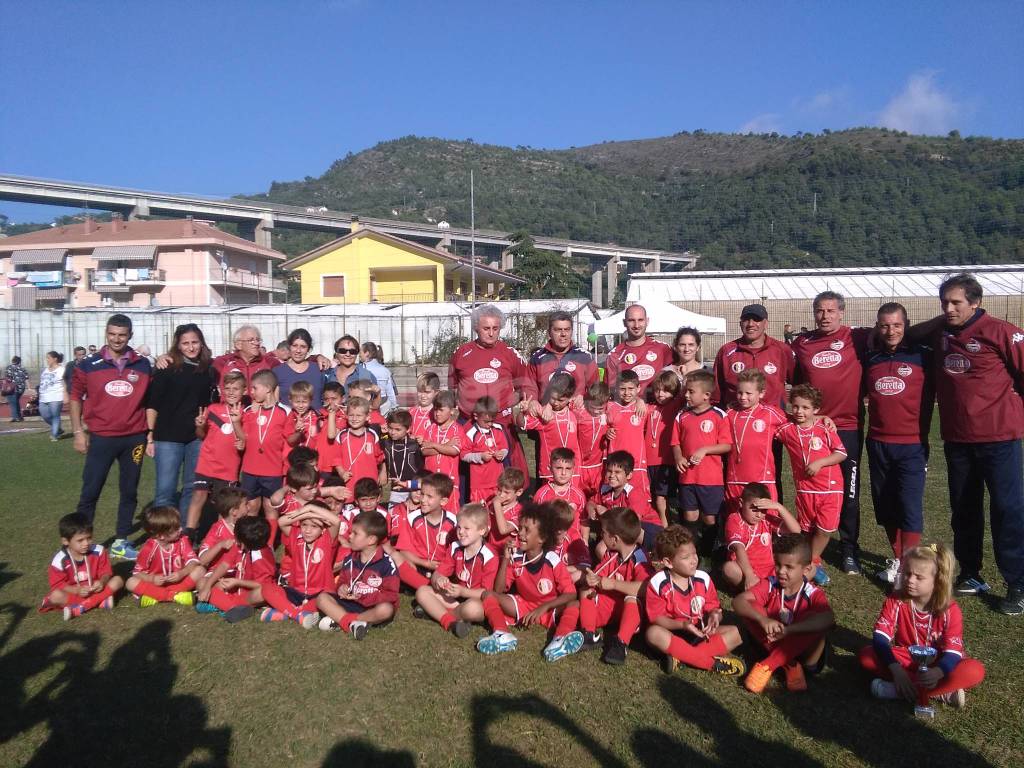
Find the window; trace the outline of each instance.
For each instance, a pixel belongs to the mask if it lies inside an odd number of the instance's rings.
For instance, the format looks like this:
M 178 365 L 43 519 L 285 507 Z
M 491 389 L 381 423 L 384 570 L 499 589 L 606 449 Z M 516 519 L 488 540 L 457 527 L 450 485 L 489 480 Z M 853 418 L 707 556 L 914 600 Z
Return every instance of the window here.
M 345 294 L 345 277 L 342 275 L 322 275 L 322 289 L 321 293 L 324 298 L 344 298 Z

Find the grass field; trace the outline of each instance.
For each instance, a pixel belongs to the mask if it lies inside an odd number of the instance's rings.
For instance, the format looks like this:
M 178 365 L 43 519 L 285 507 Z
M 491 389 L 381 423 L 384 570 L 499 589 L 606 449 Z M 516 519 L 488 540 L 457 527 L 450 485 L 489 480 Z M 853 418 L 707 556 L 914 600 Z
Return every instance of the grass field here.
M 41 433 L 0 436 L 4 465 L 0 506 L 0 766 L 136 766 L 219 765 L 258 766 L 464 765 L 507 766 L 811 766 L 1024 765 L 1024 650 L 1021 619 L 1005 618 L 980 599 L 963 599 L 968 651 L 986 663 L 988 680 L 969 694 L 966 711 L 940 709 L 934 722 L 917 722 L 906 704 L 874 701 L 853 655 L 869 638 L 884 592 L 868 578 L 834 575 L 828 592 L 839 622 L 832 665 L 801 695 L 787 695 L 775 682 L 764 697 L 749 696 L 736 681 L 690 670 L 665 677 L 655 660 L 636 647 L 624 668 L 606 667 L 593 655 L 578 655 L 548 666 L 539 657 L 544 638 L 540 629 L 523 632 L 518 653 L 489 659 L 475 652 L 472 639 L 459 641 L 430 622 L 413 620 L 406 596 L 399 619 L 358 644 L 346 636 L 250 621 L 235 626 L 172 604 L 141 610 L 129 597 L 111 613 L 97 611 L 69 623 L 35 610 L 46 588 L 46 566 L 59 546 L 55 521 L 76 505 L 83 460 L 66 440 L 54 445 Z M 942 450 L 935 450 L 927 487 L 927 538 L 950 541 Z M 887 548 L 865 498 L 862 539 L 865 565 L 872 571 L 882 564 Z M 115 469 L 96 518 L 99 541 L 112 532 L 116 500 Z M 996 593 L 1006 592 L 988 552 L 985 572 Z M 140 497 L 153 492 L 152 464 L 146 464 Z

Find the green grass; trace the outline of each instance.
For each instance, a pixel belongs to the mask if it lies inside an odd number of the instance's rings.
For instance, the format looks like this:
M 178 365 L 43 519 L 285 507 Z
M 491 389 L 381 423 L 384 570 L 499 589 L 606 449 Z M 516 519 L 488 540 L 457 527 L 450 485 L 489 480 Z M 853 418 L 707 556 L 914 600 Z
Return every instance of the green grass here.
M 774 686 L 762 698 L 749 695 L 736 682 L 689 670 L 667 678 L 641 649 L 632 651 L 626 668 L 609 668 L 588 654 L 547 666 L 540 657 L 542 631 L 523 631 L 518 653 L 487 659 L 429 622 L 411 619 L 407 597 L 397 621 L 357 644 L 346 636 L 252 621 L 234 626 L 171 604 L 144 610 L 124 598 L 112 614 L 98 611 L 69 623 L 35 610 L 46 589 L 46 566 L 59 545 L 55 521 L 77 501 L 82 460 L 68 441 L 52 445 L 44 434 L 0 435 L 4 461 L 0 515 L 0 766 L 346 765 L 566 765 L 570 766 L 865 765 L 1024 765 L 1021 706 L 1024 685 L 1021 620 L 1001 616 L 979 599 L 963 599 L 968 651 L 985 662 L 990 677 L 969 695 L 966 711 L 940 710 L 935 722 L 917 722 L 905 704 L 873 701 L 853 654 L 868 638 L 884 594 L 870 579 L 835 575 L 829 594 L 838 619 L 833 665 L 802 695 L 789 695 Z M 943 455 L 936 449 L 927 487 L 927 538 L 950 541 Z M 887 549 L 865 498 L 862 541 L 868 568 L 879 567 Z M 114 529 L 116 469 L 100 504 L 96 527 L 101 539 Z M 985 572 L 997 593 L 1005 590 L 988 553 Z M 152 490 L 152 465 L 147 463 L 141 487 L 145 497 Z

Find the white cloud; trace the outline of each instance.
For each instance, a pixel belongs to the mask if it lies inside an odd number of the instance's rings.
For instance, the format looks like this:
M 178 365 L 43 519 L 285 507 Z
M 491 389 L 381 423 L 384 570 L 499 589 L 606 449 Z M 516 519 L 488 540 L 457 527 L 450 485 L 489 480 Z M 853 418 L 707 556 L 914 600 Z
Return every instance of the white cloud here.
M 890 100 L 881 113 L 878 119 L 879 125 L 889 128 L 917 134 L 943 134 L 956 127 L 956 121 L 962 116 L 963 107 L 935 84 L 935 72 L 924 71 L 910 76 L 904 89 Z
M 849 92 L 846 86 L 820 91 L 808 100 L 796 100 L 796 106 L 803 112 L 821 113 L 840 108 L 845 106 L 849 99 Z
M 740 133 L 752 133 L 759 134 L 763 133 L 782 132 L 781 121 L 781 116 L 777 113 L 765 113 L 756 116 L 741 126 L 739 130 Z

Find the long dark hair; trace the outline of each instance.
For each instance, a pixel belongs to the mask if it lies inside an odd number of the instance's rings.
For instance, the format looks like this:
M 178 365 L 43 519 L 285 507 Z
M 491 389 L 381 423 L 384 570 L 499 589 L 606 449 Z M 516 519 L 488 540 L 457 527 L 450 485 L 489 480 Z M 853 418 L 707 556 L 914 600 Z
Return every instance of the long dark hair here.
M 198 325 L 193 323 L 176 326 L 168 354 L 172 359 L 169 369 L 180 371 L 186 360 L 178 348 L 182 336 L 189 332 L 197 334 L 200 342 L 200 351 L 197 361 L 197 372 L 204 372 L 208 369 L 211 363 L 212 354 Z

